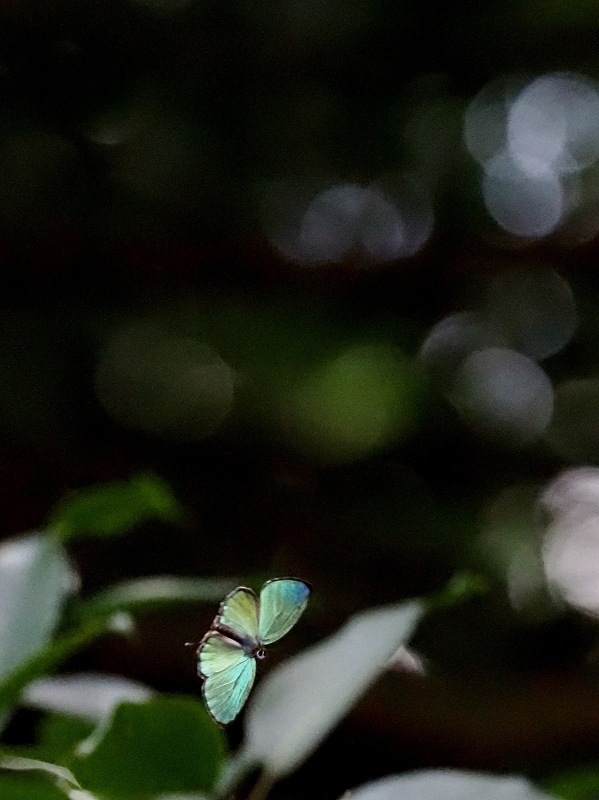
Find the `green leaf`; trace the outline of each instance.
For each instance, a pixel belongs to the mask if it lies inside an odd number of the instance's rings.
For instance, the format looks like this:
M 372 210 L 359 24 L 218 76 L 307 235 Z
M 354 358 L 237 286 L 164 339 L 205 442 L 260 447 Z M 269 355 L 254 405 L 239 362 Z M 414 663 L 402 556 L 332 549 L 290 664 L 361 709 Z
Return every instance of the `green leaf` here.
M 65 793 L 53 785 L 42 780 L 36 780 L 28 777 L 7 774 L 5 775 L 0 775 L 0 797 L 4 800 L 65 800 Z
M 199 793 L 195 793 L 190 794 L 186 793 L 180 793 L 161 795 L 154 797 L 153 800 L 210 800 L 207 796 Z
M 35 533 L 4 541 L 0 547 L 0 634 L 0 679 L 40 649 L 50 638 L 57 624 L 66 594 L 73 588 L 74 576 L 63 548 L 53 535 Z
M 544 782 L 544 788 L 552 795 L 569 800 L 594 800 L 599 794 L 599 765 L 585 765 L 580 767 L 557 774 Z
M 25 745 L 2 745 L 0 754 L 5 757 L 16 757 L 39 760 L 56 764 L 64 762 L 64 758 L 71 755 L 75 747 L 82 741 L 91 735 L 95 727 L 92 723 L 66 715 L 52 713 L 43 715 L 37 726 L 36 743 Z
M 34 657 L 48 642 L 58 622 L 66 595 L 73 588 L 74 576 L 63 547 L 52 534 L 34 533 L 4 541 L 0 547 L 0 643 L 0 709 L 6 708 L 6 698 L 2 698 L 1 684 L 13 673 Z
M 433 611 L 450 607 L 465 602 L 474 597 L 487 593 L 490 587 L 488 582 L 484 576 L 466 571 L 462 571 L 454 574 L 443 589 L 433 596 L 428 598 L 427 602 L 428 610 Z
M 144 684 L 119 676 L 88 672 L 40 678 L 28 685 L 21 699 L 23 705 L 45 711 L 53 711 L 83 720 L 94 722 L 101 722 L 110 716 L 121 702 L 145 702 L 155 695 L 154 691 Z
M 90 643 L 110 629 L 111 619 L 103 617 L 90 620 L 76 629 L 56 638 L 51 642 L 17 667 L 0 682 L 0 709 L 17 701 L 24 688 L 33 680 L 53 670 L 69 657 Z
M 30 750 L 30 755 L 47 762 L 61 763 L 67 755 L 71 753 L 76 746 L 93 732 L 94 726 L 90 722 L 64 714 L 50 713 L 44 715 L 38 726 L 37 733 L 37 742 Z
M 62 792 L 60 796 L 66 796 L 72 800 L 98 800 L 95 796 L 83 789 L 73 774 L 65 767 L 41 760 L 21 757 L 8 757 L 0 760 L 0 769 L 27 772 L 35 771 L 40 772 L 50 778 Z
M 472 800 L 472 798 L 484 798 L 484 800 L 549 800 L 548 796 L 536 789 L 528 780 L 521 776 L 498 776 L 465 771 L 441 769 L 437 770 L 426 770 L 400 775 L 392 775 L 363 785 L 351 791 L 352 800 Z
M 50 526 L 60 538 L 65 540 L 84 535 L 91 535 L 108 537 L 121 535 L 151 519 L 159 519 L 170 523 L 181 524 L 186 514 L 164 481 L 154 475 L 142 474 L 133 477 L 128 481 L 114 482 L 94 487 L 74 493 L 61 501 L 51 516 Z
M 409 640 L 425 609 L 423 602 L 414 601 L 373 609 L 354 616 L 334 635 L 276 668 L 261 683 L 251 699 L 246 717 L 245 738 L 239 753 L 229 765 L 219 790 L 224 793 L 251 767 L 261 763 L 267 781 L 271 783 L 289 774 L 306 759 L 384 670 L 394 653 Z
M 212 602 L 219 603 L 226 594 L 239 583 L 233 579 L 221 579 L 162 576 L 157 576 L 126 581 L 116 584 L 81 603 L 78 610 L 80 615 L 87 618 L 122 611 L 149 611 L 175 604 Z
M 142 704 L 124 703 L 117 707 L 110 720 L 79 747 L 71 765 L 74 773 L 82 784 L 105 797 L 117 800 L 149 797 L 157 794 L 207 792 L 212 789 L 224 756 L 224 739 L 222 731 L 212 722 L 202 704 L 191 698 L 161 696 Z
M 198 793 L 180 793 L 178 792 L 174 794 L 170 793 L 163 795 L 155 796 L 152 800 L 209 800 L 208 796 Z

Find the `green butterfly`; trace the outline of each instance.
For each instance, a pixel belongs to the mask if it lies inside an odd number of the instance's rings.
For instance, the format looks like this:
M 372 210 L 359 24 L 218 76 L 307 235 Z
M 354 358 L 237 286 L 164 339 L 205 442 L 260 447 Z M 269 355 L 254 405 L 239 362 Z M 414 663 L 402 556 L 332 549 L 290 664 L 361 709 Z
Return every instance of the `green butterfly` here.
M 213 719 L 220 725 L 227 725 L 237 716 L 245 703 L 254 682 L 256 671 L 256 659 L 263 659 L 266 653 L 264 648 L 284 636 L 296 623 L 306 606 L 311 588 L 303 581 L 291 578 L 279 578 L 266 582 L 262 587 L 259 598 L 251 588 L 239 587 L 230 592 L 222 602 L 210 629 L 202 639 L 197 650 L 198 660 L 198 675 L 204 680 L 202 691 L 207 708 Z

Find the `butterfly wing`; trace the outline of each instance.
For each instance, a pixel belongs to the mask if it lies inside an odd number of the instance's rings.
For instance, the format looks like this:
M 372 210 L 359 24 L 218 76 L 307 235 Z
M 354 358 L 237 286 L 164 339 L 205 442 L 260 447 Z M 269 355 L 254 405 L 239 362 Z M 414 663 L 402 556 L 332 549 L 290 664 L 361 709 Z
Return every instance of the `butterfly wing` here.
M 261 643 L 267 645 L 278 640 L 288 632 L 295 624 L 305 609 L 311 589 L 305 582 L 290 578 L 280 578 L 266 582 L 262 588 L 260 596 L 258 635 Z
M 221 604 L 219 611 L 213 623 L 213 627 L 220 625 L 230 629 L 244 640 L 256 640 L 258 635 L 258 599 L 256 595 L 251 589 L 244 587 L 238 587 L 227 595 Z
M 254 681 L 256 670 L 255 659 L 247 654 L 240 645 L 215 631 L 210 631 L 203 639 L 198 649 L 198 673 L 204 680 L 202 691 L 208 711 L 216 722 L 222 725 L 230 723 L 239 713 L 246 701 Z

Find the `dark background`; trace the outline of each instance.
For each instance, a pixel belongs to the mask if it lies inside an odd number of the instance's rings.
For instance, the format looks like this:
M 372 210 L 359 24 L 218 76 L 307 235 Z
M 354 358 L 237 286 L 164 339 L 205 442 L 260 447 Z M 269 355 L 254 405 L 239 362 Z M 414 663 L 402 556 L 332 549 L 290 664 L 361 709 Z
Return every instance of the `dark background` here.
M 192 516 L 187 529 L 148 525 L 121 540 L 85 541 L 72 547 L 88 593 L 123 577 L 159 574 L 238 576 L 259 586 L 266 577 L 293 573 L 316 587 L 308 615 L 268 660 L 273 663 L 334 630 L 356 609 L 439 590 L 458 568 L 490 573 L 490 593 L 427 619 L 413 644 L 430 665 L 429 678 L 394 671 L 385 676 L 303 769 L 282 786 L 285 794 L 332 796 L 366 779 L 412 767 L 447 765 L 490 770 L 522 770 L 536 777 L 596 757 L 599 722 L 599 677 L 592 657 L 598 631 L 592 619 L 560 607 L 539 615 L 512 609 L 503 582 L 476 547 L 486 507 L 501 489 L 522 482 L 540 489 L 569 462 L 543 439 L 520 445 L 485 435 L 462 418 L 418 362 L 417 353 L 430 328 L 446 315 L 474 307 L 489 281 L 507 269 L 554 269 L 571 284 L 580 322 L 571 344 L 544 365 L 552 381 L 597 374 L 597 242 L 565 246 L 557 235 L 526 242 L 501 237 L 483 208 L 478 168 L 462 146 L 462 114 L 471 98 L 491 80 L 511 72 L 534 76 L 563 69 L 598 78 L 599 13 L 592 2 L 517 0 L 481 4 L 375 0 L 190 2 L 5 2 L 0 8 L 0 517 L 3 536 L 42 527 L 56 502 L 70 490 L 152 469 L 167 480 Z M 365 267 L 354 255 L 309 267 L 290 262 L 271 246 L 261 218 L 260 187 L 275 179 L 368 185 L 382 175 L 413 168 L 418 160 L 405 130 L 416 109 L 428 103 L 435 113 L 420 129 L 435 219 L 432 236 L 413 257 Z M 293 392 L 293 377 L 351 343 L 373 341 L 400 349 L 409 390 L 405 426 L 379 446 L 349 455 L 312 449 L 282 423 L 278 398 Z M 155 331 L 209 346 L 235 373 L 234 401 L 204 431 L 191 422 L 124 412 L 110 402 L 114 375 L 101 373 L 116 331 L 142 324 L 154 331 L 133 349 L 132 361 L 152 351 Z M 106 639 L 68 665 L 128 674 L 163 690 L 199 693 L 193 658 L 182 642 L 202 637 L 215 609 L 189 609 L 143 619 L 133 641 Z M 160 363 L 138 394 L 160 383 Z

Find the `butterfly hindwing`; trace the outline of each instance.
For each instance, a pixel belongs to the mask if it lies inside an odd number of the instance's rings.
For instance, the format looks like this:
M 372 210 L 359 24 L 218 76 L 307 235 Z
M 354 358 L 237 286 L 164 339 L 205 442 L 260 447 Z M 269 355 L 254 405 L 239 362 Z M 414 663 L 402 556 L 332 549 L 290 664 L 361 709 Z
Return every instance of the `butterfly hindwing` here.
M 282 578 L 269 581 L 265 583 L 260 593 L 258 636 L 261 643 L 267 645 L 276 641 L 286 634 L 295 624 L 305 609 L 310 592 L 310 587 L 302 581 L 290 578 Z
M 232 630 L 244 639 L 256 640 L 258 636 L 258 599 L 254 591 L 246 587 L 239 587 L 227 595 L 220 606 L 215 622 Z
M 198 649 L 198 672 L 204 679 L 202 690 L 208 711 L 219 724 L 225 725 L 231 722 L 238 714 L 246 701 L 254 681 L 256 670 L 255 659 L 247 654 L 244 649 L 235 642 L 212 630 L 204 638 Z

